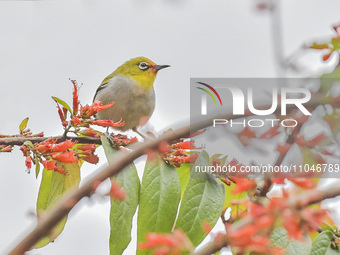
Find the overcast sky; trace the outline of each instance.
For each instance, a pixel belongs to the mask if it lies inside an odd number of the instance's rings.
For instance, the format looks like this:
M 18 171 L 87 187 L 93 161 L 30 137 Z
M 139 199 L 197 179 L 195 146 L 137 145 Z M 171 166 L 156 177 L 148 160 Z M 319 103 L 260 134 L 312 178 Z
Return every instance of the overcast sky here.
M 35 132 L 45 131 L 46 135 L 59 135 L 62 131 L 55 105 L 50 96 L 56 96 L 70 102 L 72 89 L 69 77 L 83 84 L 80 91 L 80 99 L 83 104 L 91 103 L 96 88 L 106 76 L 128 59 L 139 56 L 145 56 L 159 64 L 170 64 L 171 68 L 160 71 L 155 83 L 156 97 L 156 109 L 150 122 L 157 131 L 189 118 L 189 89 L 190 77 L 276 77 L 270 18 L 266 12 L 256 12 L 254 0 L 241 1 L 223 0 L 146 0 L 102 1 L 0 1 L 0 86 L 1 90 L 0 109 L 0 134 L 15 134 L 21 121 L 26 117 L 30 117 L 29 126 Z M 0 254 L 6 253 L 6 248 L 25 234 L 35 222 L 29 212 L 34 212 L 41 176 L 36 180 L 34 174 L 27 174 L 21 152 L 16 148 L 12 154 L 0 154 Z M 65 230 L 55 243 L 30 253 L 47 255 L 72 254 L 108 254 L 109 222 L 109 204 L 107 199 L 93 199 L 81 202 L 71 214 Z M 282 26 L 284 55 L 288 56 L 307 41 L 332 35 L 331 25 L 339 21 L 340 2 L 336 0 L 286 0 L 281 3 Z M 306 67 L 305 76 L 327 65 L 323 64 L 319 53 L 310 52 L 300 59 L 300 64 Z M 82 170 L 82 177 L 86 177 L 97 167 L 87 164 Z M 136 238 L 125 254 L 134 254 Z M 98 166 L 106 163 L 103 157 Z

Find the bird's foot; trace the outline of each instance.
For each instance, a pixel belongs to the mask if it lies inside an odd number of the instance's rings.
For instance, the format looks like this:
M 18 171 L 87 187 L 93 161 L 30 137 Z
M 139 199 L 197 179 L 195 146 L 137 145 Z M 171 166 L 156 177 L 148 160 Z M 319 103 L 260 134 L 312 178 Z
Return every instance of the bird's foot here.
M 135 127 L 131 129 L 133 130 L 131 131 L 133 131 L 143 138 L 143 140 L 146 140 L 147 139 L 142 133 L 138 131 L 136 127 Z

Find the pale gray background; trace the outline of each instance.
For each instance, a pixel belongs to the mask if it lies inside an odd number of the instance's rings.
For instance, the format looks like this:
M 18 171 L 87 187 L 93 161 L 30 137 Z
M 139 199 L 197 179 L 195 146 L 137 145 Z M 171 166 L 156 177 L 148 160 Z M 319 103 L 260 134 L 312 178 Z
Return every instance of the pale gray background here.
M 34 132 L 45 131 L 47 136 L 61 134 L 62 130 L 51 95 L 70 101 L 72 88 L 68 78 L 76 79 L 83 85 L 80 91 L 80 99 L 83 104 L 90 103 L 96 88 L 104 77 L 129 58 L 145 55 L 158 64 L 171 64 L 171 68 L 161 71 L 156 80 L 155 86 L 157 97 L 156 110 L 150 122 L 157 131 L 169 126 L 175 122 L 189 118 L 189 77 L 276 77 L 270 18 L 267 12 L 260 13 L 255 10 L 256 1 L 206 0 L 127 0 L 116 1 L 0 1 L 0 85 L 1 91 L 0 108 L 0 134 L 14 134 L 20 122 L 26 117 L 30 117 L 29 125 Z M 5 254 L 9 246 L 25 234 L 35 221 L 29 213 L 34 211 L 41 176 L 36 180 L 34 174 L 25 174 L 24 158 L 16 147 L 12 154 L 0 154 L 0 253 Z M 53 244 L 28 254 L 108 254 L 109 218 L 109 200 L 97 198 L 81 202 L 70 215 L 65 231 Z M 319 1 L 315 0 L 286 0 L 281 2 L 284 55 L 288 56 L 307 40 L 332 36 L 331 25 L 340 21 L 339 12 L 340 4 L 338 0 Z M 299 60 L 305 66 L 308 76 L 313 71 L 332 64 L 324 65 L 318 52 L 311 52 Z M 82 178 L 92 173 L 96 167 L 87 164 L 82 170 Z M 134 254 L 136 238 L 125 254 Z M 106 163 L 103 157 L 98 165 Z

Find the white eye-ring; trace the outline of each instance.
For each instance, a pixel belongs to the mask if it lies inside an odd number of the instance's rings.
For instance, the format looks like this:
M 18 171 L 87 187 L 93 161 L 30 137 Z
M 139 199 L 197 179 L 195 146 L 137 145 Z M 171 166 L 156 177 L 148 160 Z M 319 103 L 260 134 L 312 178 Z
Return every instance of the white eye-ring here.
M 142 62 L 139 64 L 139 68 L 142 70 L 145 70 L 149 68 L 148 64 L 146 62 Z

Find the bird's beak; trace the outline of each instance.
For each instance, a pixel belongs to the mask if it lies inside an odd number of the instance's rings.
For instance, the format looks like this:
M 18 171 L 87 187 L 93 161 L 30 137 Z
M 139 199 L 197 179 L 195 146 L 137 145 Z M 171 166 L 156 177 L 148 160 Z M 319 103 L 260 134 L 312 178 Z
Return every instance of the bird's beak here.
M 156 65 L 151 67 L 157 72 L 162 69 L 169 67 L 171 66 L 169 65 Z

